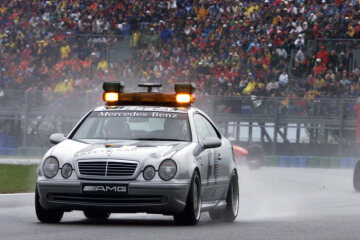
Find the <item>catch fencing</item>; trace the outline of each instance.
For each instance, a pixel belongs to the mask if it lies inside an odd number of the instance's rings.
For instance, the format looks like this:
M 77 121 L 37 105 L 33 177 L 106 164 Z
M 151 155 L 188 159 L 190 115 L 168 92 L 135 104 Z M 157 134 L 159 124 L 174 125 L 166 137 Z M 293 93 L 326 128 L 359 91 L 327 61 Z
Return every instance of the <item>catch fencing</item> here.
M 235 143 L 239 144 L 259 142 L 268 146 L 267 151 L 275 155 L 281 149 L 280 145 L 289 143 L 302 144 L 351 144 L 355 143 L 356 121 L 357 113 L 355 109 L 356 99 L 319 98 L 312 99 L 300 98 L 281 98 L 246 96 L 239 97 L 211 96 L 197 96 L 195 106 L 207 112 L 215 121 L 223 133 Z M 5 91 L 0 94 L 0 155 L 19 154 L 19 150 L 37 147 L 45 149 L 51 146 L 48 139 L 51 133 L 60 132 L 67 134 L 84 114 L 94 107 L 103 105 L 102 92 L 98 91 L 81 91 L 62 93 L 50 93 L 42 91 Z M 343 150 L 339 149 L 339 156 Z M 316 150 L 312 154 L 316 155 Z
M 337 54 L 341 54 L 342 52 L 346 54 L 349 50 L 359 49 L 360 45 L 360 40 L 356 39 L 316 39 L 314 40 L 309 40 L 307 46 L 307 53 L 309 54 L 313 52 L 314 53 L 318 52 L 320 50 L 320 46 L 324 46 L 327 51 L 332 51 L 334 50 Z
M 307 56 L 312 56 L 310 55 L 315 53 L 315 54 L 320 51 L 320 46 L 324 46 L 327 52 L 334 51 L 335 51 L 338 56 L 340 56 L 342 52 L 343 53 L 345 54 L 348 59 L 349 63 L 348 64 L 348 71 L 351 71 L 356 68 L 360 68 L 360 40 L 358 39 L 318 39 L 314 40 L 309 40 L 307 45 L 307 49 L 306 52 Z

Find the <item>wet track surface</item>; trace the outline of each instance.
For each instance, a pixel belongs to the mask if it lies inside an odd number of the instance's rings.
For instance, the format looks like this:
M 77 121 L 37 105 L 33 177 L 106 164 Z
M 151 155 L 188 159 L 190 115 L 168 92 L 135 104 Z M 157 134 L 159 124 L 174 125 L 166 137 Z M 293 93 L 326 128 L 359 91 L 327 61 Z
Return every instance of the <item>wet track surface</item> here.
M 207 214 L 203 213 L 200 223 L 193 227 L 176 226 L 170 217 L 157 215 L 135 214 L 112 214 L 109 220 L 103 223 L 87 221 L 81 212 L 65 213 L 63 220 L 60 224 L 39 224 L 36 218 L 33 203 L 34 194 L 14 195 L 6 195 L 0 196 L 0 239 L 59 239 L 63 240 L 74 239 L 144 239 L 148 240 L 173 239 L 273 239 L 360 239 L 360 194 L 353 191 L 352 183 L 352 170 L 348 169 L 331 170 L 325 169 L 264 168 L 251 171 L 244 167 L 239 168 L 240 176 L 240 207 L 239 216 L 234 224 L 214 223 L 210 220 Z

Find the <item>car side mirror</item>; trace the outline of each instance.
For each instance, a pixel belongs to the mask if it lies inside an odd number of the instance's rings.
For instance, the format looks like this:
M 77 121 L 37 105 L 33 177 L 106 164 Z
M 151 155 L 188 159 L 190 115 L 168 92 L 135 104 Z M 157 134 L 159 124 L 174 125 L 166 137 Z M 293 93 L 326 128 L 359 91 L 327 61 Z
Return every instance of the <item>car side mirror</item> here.
M 221 145 L 221 140 L 219 138 L 213 137 L 207 137 L 203 139 L 202 144 L 204 149 L 214 148 L 222 146 Z
M 54 133 L 56 134 L 52 134 L 49 139 L 52 144 L 57 144 L 65 140 L 66 138 L 64 134 L 62 133 Z

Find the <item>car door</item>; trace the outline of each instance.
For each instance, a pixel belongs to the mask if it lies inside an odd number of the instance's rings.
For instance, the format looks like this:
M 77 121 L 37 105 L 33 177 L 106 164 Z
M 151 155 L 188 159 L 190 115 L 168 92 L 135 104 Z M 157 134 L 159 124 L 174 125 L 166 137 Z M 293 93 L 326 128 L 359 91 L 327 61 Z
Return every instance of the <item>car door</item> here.
M 225 162 L 225 158 L 223 161 L 223 154 L 221 151 L 222 147 L 223 149 L 223 143 L 221 147 L 213 148 L 213 167 L 212 178 L 214 183 L 213 186 L 214 190 L 215 188 L 214 197 L 215 199 L 219 199 L 223 194 L 224 189 L 223 188 L 223 182 L 224 178 L 228 178 L 225 175 L 227 167 L 226 163 Z M 221 135 L 218 131 L 209 120 L 205 117 L 204 118 L 204 122 L 207 129 L 211 137 L 215 137 L 220 139 L 221 141 Z
M 207 201 L 215 199 L 215 194 L 216 190 L 215 187 L 214 164 L 215 164 L 214 159 L 214 149 L 206 149 L 199 154 L 195 159 L 199 162 L 198 167 L 200 168 L 202 185 L 203 201 Z M 195 127 L 197 134 L 199 142 L 200 141 L 207 137 L 212 137 L 206 124 L 205 119 L 201 114 L 196 113 L 194 116 L 194 121 Z
M 224 147 L 222 143 L 222 146 L 215 148 L 211 149 L 213 150 L 213 162 L 211 178 L 213 182 L 212 186 L 214 190 L 213 196 L 215 200 L 219 199 L 220 198 L 224 195 L 224 191 L 226 191 L 228 182 L 228 174 L 227 176 L 228 170 L 228 166 L 226 162 L 226 159 L 222 159 L 226 156 L 222 156 L 225 154 L 221 151 Z M 208 119 L 204 117 L 204 123 L 211 137 L 216 137 L 220 139 L 221 141 L 221 135 L 218 131 Z

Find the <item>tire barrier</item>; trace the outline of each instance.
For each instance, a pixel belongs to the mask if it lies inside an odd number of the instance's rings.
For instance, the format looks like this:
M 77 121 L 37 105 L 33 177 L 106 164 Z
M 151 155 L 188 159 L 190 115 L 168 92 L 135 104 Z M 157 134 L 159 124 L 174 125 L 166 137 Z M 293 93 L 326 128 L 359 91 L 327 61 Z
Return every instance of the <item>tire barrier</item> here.
M 284 167 L 307 167 L 308 163 L 308 156 L 280 156 L 279 161 L 279 165 L 277 166 Z
M 6 143 L 6 139 L 7 135 L 3 134 L 0 134 L 0 148 L 1 148 L 5 147 Z
M 42 156 L 46 153 L 49 148 L 50 147 L 19 147 L 18 150 L 18 155 L 21 156 L 33 156 L 31 157 L 38 156 Z
M 340 167 L 343 168 L 354 168 L 356 164 L 359 159 L 357 158 L 342 157 L 340 160 Z
M 48 147 L 20 147 L 21 143 L 19 140 L 19 137 L 11 135 L 4 134 L 0 134 L 0 156 L 13 156 L 15 155 L 28 157 L 26 156 L 41 156 L 50 148 Z
M 353 157 L 332 157 L 310 156 L 267 156 L 267 166 L 283 167 L 300 168 L 354 168 L 358 159 Z
M 15 136 L 3 134 L 0 134 L 0 155 L 16 155 L 17 153 L 18 142 L 18 138 Z
M 0 156 L 14 156 L 14 155 L 26 157 L 39 157 L 44 155 L 49 148 L 50 147 L 4 147 L 4 145 L 0 146 Z
M 267 166 L 279 166 L 279 158 L 281 157 L 277 156 L 268 156 L 266 157 L 267 159 Z

